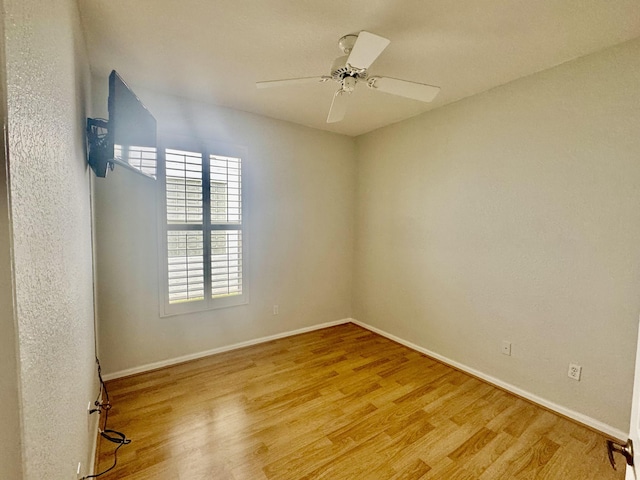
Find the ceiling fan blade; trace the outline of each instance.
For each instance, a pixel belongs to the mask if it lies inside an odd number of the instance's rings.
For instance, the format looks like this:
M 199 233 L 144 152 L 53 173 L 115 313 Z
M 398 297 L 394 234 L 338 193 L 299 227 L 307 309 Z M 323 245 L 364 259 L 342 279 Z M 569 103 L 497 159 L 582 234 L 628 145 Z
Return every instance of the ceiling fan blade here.
M 346 62 L 353 67 L 360 69 L 368 69 L 371 65 L 389 44 L 390 40 L 380 36 L 365 31 L 361 31 Z
M 440 87 L 403 80 L 387 77 L 370 77 L 367 85 L 375 90 L 425 102 L 430 102 L 436 97 L 440 90 Z
M 335 93 L 326 122 L 329 123 L 335 123 L 341 121 L 344 117 L 346 113 L 347 106 L 348 100 L 350 93 L 344 91 L 341 89 Z
M 277 87 L 281 87 L 295 85 L 317 83 L 323 83 L 332 78 L 328 76 L 321 76 L 319 77 L 309 77 L 289 79 L 280 80 L 276 80 L 256 82 L 256 87 L 260 89 L 266 88 Z

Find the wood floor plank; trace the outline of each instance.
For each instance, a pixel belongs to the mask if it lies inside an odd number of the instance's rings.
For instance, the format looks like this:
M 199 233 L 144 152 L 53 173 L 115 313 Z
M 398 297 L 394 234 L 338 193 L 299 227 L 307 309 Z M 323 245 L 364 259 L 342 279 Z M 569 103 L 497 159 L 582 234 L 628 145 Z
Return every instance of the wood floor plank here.
M 124 479 L 143 480 L 298 480 L 302 479 L 361 480 L 484 480 L 503 479 L 622 480 L 624 475 L 609 468 L 603 436 L 412 350 L 352 324 L 347 324 L 273 341 L 188 362 L 147 373 L 107 382 L 112 402 L 108 427 L 126 433 L 133 441 L 119 450 L 117 467 L 100 478 L 104 480 Z M 100 439 L 97 472 L 112 465 L 115 445 Z
M 463 461 L 479 452 L 497 436 L 497 433 L 485 427 L 483 427 L 469 438 L 455 450 L 447 456 L 452 460 L 458 462 Z
M 395 475 L 391 480 L 418 480 L 424 476 L 431 468 L 419 458 L 414 461 L 402 471 Z
M 512 436 L 504 432 L 500 432 L 485 446 L 473 456 L 467 458 L 464 465 L 465 470 L 477 477 L 480 477 L 486 469 L 492 465 L 514 446 L 515 440 Z

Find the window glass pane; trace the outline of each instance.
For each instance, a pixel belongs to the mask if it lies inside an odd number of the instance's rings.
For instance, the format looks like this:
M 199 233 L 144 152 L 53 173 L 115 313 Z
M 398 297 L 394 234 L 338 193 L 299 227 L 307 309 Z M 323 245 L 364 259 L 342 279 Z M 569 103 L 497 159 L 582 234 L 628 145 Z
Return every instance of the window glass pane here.
M 170 304 L 204 299 L 204 270 L 203 247 L 203 231 L 175 231 L 169 230 L 167 234 L 168 256 L 168 288 Z
M 168 149 L 166 149 L 166 192 L 167 224 L 202 224 L 203 216 L 202 161 L 202 155 L 199 153 Z
M 226 230 L 222 231 L 214 231 L 211 235 L 211 276 L 212 284 L 211 289 L 213 298 L 232 295 L 238 295 L 242 293 L 242 234 L 241 230 Z
M 212 155 L 210 157 L 210 178 L 211 200 L 211 224 L 241 224 L 242 220 L 241 211 L 241 159 L 237 158 Z
M 133 167 L 148 175 L 149 175 L 156 179 L 157 152 L 155 147 L 122 146 L 116 144 L 114 147 L 114 157 L 128 163 Z

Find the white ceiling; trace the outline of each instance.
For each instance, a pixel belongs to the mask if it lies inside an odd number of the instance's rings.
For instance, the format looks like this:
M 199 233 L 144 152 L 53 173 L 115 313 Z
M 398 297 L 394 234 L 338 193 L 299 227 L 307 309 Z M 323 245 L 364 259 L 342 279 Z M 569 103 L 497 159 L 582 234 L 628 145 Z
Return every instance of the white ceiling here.
M 353 136 L 358 135 L 601 49 L 640 36 L 640 0 L 249 0 L 79 0 L 93 74 L 105 76 L 115 68 L 129 84 Z M 342 54 L 337 45 L 340 36 L 365 30 L 390 39 L 391 43 L 370 69 L 371 73 L 441 86 L 442 90 L 434 102 L 427 104 L 372 91 L 360 84 L 352 96 L 345 121 L 334 124 L 324 123 L 337 83 L 330 82 L 279 89 L 257 90 L 255 81 L 329 74 L 331 62 Z

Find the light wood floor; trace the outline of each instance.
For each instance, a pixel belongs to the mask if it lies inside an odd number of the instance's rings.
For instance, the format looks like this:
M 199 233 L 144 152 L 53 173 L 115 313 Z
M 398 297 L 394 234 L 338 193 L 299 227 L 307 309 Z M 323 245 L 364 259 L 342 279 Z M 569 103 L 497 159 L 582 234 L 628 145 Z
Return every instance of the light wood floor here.
M 503 391 L 359 327 L 347 324 L 238 350 L 107 383 L 113 406 L 109 418 L 109 427 L 126 433 L 133 441 L 119 450 L 117 468 L 100 479 L 156 480 L 365 479 L 383 480 L 436 479 L 452 480 L 527 479 L 595 480 L 624 479 L 623 472 L 614 472 L 608 464 L 604 437 Z M 111 465 L 114 444 L 101 440 L 98 472 Z

